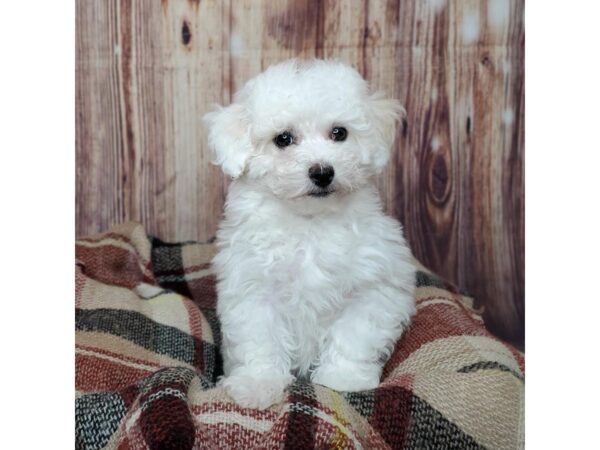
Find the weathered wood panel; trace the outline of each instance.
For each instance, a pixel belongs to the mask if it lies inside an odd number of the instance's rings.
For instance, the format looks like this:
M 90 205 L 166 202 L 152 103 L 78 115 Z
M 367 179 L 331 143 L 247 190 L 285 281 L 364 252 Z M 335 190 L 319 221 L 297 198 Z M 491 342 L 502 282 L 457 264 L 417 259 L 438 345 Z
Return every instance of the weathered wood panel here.
M 431 268 L 465 288 L 485 304 L 488 327 L 504 337 L 522 346 L 524 323 L 524 51 L 523 0 L 401 0 L 292 1 L 204 0 L 147 2 L 127 0 L 78 0 L 76 61 L 77 235 L 92 234 L 124 220 L 141 220 L 153 234 L 169 240 L 207 240 L 215 236 L 228 181 L 210 164 L 200 117 L 215 103 L 227 103 L 244 82 L 271 64 L 292 57 L 335 57 L 354 65 L 374 86 L 401 100 L 408 111 L 408 121 L 400 128 L 392 163 L 378 181 L 387 210 L 402 221 L 415 254 Z

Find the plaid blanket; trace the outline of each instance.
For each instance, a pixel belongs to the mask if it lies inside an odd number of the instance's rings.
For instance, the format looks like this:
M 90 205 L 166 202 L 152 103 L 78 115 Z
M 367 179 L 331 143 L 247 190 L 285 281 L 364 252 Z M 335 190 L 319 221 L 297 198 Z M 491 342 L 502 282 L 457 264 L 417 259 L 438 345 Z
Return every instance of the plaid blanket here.
M 385 366 L 380 386 L 375 390 L 353 393 L 337 392 L 321 386 L 298 381 L 288 388 L 286 401 L 263 411 L 238 407 L 215 383 L 222 370 L 219 324 L 215 312 L 215 281 L 209 266 L 215 250 L 212 245 L 192 243 L 169 244 L 147 236 L 142 226 L 128 222 L 100 235 L 76 241 L 76 448 L 81 449 L 115 448 L 120 449 L 311 449 L 396 449 L 477 448 L 516 449 L 524 447 L 524 357 L 519 351 L 488 334 L 471 299 L 421 266 L 417 278 L 417 314 Z

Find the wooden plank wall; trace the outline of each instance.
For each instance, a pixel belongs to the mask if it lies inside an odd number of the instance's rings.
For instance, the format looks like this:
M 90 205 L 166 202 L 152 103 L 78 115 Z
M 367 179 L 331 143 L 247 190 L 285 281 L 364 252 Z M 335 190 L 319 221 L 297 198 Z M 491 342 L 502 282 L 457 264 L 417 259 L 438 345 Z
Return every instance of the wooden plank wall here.
M 292 57 L 337 58 L 353 64 L 374 86 L 401 100 L 408 111 L 408 121 L 400 128 L 392 163 L 378 181 L 387 211 L 402 221 L 415 254 L 428 266 L 476 296 L 486 307 L 486 322 L 494 332 L 522 347 L 524 338 L 524 0 L 279 0 L 169 0 L 157 1 L 105 0 L 77 0 L 76 70 L 77 235 L 97 233 L 120 221 L 143 221 L 150 233 L 167 240 L 208 240 L 215 235 L 228 182 L 217 168 L 210 165 L 201 117 L 214 102 L 226 104 L 245 81 L 273 63 Z

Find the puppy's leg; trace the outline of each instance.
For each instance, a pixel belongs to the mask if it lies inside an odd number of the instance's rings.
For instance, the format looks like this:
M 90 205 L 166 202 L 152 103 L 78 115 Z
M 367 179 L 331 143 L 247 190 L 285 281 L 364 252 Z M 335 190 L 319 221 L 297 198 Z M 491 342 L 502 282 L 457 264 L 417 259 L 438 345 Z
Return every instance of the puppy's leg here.
M 290 373 L 290 359 L 285 349 L 285 344 L 289 339 L 274 308 L 262 299 L 249 298 L 241 301 L 237 298 L 231 307 L 221 308 L 220 315 L 223 337 L 223 349 L 225 376 L 220 382 L 227 392 L 240 406 L 252 408 L 264 409 L 283 400 L 284 389 L 295 379 Z M 219 302 L 227 300 L 219 298 Z
M 341 315 L 332 325 L 322 348 L 318 365 L 311 377 L 312 382 L 341 391 L 356 391 L 372 389 L 378 386 L 383 365 L 391 353 L 395 343 L 406 327 L 415 310 L 413 295 L 410 289 L 405 290 L 389 286 L 376 286 L 356 293 Z

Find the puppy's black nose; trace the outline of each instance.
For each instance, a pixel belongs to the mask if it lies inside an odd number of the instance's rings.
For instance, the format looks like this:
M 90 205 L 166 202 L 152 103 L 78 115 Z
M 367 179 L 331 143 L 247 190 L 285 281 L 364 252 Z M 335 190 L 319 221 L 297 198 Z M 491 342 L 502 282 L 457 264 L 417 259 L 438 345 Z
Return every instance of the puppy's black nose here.
M 332 181 L 334 177 L 334 170 L 332 166 L 323 166 L 319 164 L 315 164 L 309 168 L 308 174 L 313 183 L 319 187 L 324 188 L 329 185 Z

